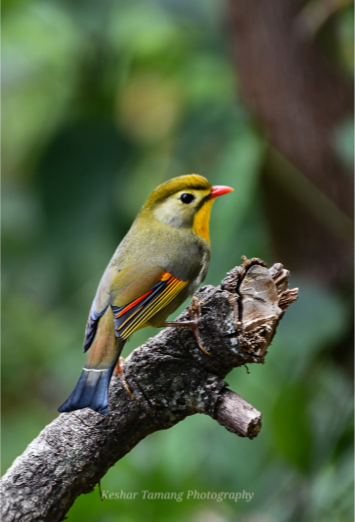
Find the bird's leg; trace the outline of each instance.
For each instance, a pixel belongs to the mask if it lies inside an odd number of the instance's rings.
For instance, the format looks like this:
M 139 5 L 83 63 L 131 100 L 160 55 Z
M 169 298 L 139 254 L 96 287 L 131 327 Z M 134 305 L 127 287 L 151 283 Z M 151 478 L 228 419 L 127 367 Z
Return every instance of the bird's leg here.
M 201 304 L 195 296 L 192 299 L 193 304 L 188 307 L 190 317 L 190 321 L 172 322 L 164 322 L 163 326 L 170 327 L 187 327 L 191 329 L 196 339 L 198 345 L 201 350 L 208 355 L 212 355 L 204 349 L 204 344 L 201 338 L 200 332 L 198 327 L 201 322 L 202 318 L 201 308 Z
M 134 397 L 130 390 L 124 375 L 124 358 L 120 356 L 115 367 L 114 371 L 114 375 L 118 375 L 121 381 L 122 385 L 126 390 L 128 392 L 132 399 L 134 399 Z

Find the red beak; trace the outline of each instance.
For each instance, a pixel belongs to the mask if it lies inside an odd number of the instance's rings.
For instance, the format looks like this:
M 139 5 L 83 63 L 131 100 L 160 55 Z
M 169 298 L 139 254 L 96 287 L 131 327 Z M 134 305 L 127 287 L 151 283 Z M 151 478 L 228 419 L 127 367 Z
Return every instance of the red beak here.
M 234 191 L 234 189 L 230 187 L 226 186 L 212 186 L 212 189 L 209 198 L 212 199 L 221 196 L 230 192 Z

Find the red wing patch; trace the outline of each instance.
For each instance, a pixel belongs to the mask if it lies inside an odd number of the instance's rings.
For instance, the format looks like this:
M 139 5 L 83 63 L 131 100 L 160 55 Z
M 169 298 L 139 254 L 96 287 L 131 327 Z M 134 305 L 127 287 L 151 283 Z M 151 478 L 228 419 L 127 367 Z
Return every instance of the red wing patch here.
M 131 303 L 124 307 L 122 307 L 121 311 L 117 313 L 116 318 L 118 318 L 127 312 L 132 308 L 139 303 L 147 296 L 151 293 L 152 293 L 153 290 L 149 290 L 149 291 L 135 300 L 131 302 Z

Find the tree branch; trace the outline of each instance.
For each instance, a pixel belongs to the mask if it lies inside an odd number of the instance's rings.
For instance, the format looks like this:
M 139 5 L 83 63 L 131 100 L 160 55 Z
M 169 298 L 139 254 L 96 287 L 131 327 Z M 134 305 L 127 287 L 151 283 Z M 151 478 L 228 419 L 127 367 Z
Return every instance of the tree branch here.
M 243 265 L 232 270 L 219 287 L 205 286 L 196 295 L 202 303 L 203 320 L 200 331 L 210 356 L 205 354 L 199 349 L 191 332 L 184 328 L 168 328 L 131 353 L 125 362 L 125 376 L 136 400 L 131 399 L 117 377 L 113 377 L 110 389 L 110 411 L 105 417 L 88 409 L 62 414 L 44 429 L 13 464 L 1 481 L 3 521 L 61 521 L 79 494 L 90 492 L 105 474 L 107 470 L 150 433 L 171 427 L 190 415 L 201 413 L 211 416 L 228 430 L 242 437 L 256 438 L 261 426 L 261 414 L 241 397 L 227 388 L 223 378 L 235 367 L 250 363 L 259 363 L 263 361 L 279 321 L 289 305 L 297 299 L 297 289 L 287 290 L 288 272 L 278 263 L 268 270 L 262 260 L 243 258 Z M 189 317 L 185 310 L 178 320 L 185 320 Z

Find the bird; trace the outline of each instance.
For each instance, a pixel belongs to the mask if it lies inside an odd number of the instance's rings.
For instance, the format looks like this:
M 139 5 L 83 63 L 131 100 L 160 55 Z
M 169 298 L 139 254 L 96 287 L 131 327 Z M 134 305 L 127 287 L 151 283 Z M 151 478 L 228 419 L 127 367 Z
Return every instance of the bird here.
M 90 310 L 86 327 L 83 351 L 89 351 L 83 370 L 74 390 L 69 397 L 57 410 L 62 413 L 88 408 L 104 415 L 110 411 L 108 403 L 108 389 L 113 372 L 119 375 L 126 390 L 133 397 L 124 379 L 122 351 L 129 336 L 143 327 L 182 326 L 192 328 L 198 344 L 205 353 L 198 329 L 201 313 L 196 299 L 197 318 L 190 307 L 190 321 L 170 322 L 165 321 L 189 296 L 193 295 L 207 275 L 210 259 L 209 219 L 212 206 L 216 198 L 235 190 L 227 186 L 212 186 L 206 178 L 197 174 L 189 174 L 173 178 L 158 186 L 150 195 L 141 209 L 128 232 L 117 248 L 102 277 Z

